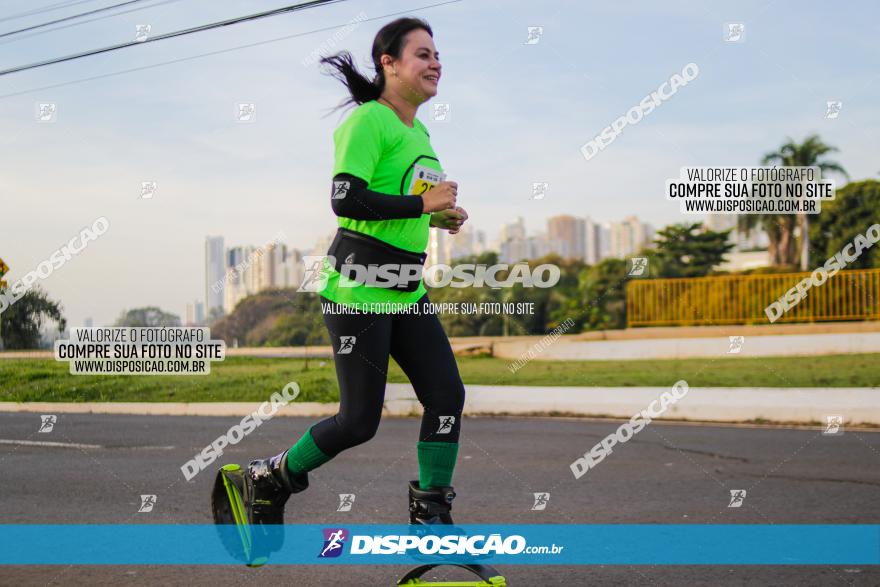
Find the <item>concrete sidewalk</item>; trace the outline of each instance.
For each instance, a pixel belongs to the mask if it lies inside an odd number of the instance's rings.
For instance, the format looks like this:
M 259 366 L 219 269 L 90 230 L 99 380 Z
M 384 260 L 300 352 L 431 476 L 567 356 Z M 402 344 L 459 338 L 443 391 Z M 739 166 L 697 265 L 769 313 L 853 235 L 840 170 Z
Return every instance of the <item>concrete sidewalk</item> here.
M 535 340 L 515 341 L 495 341 L 492 348 L 492 356 L 513 359 L 523 357 L 531 349 L 536 359 L 543 360 L 634 360 L 657 359 L 714 358 L 728 356 L 747 357 L 798 356 L 802 357 L 880 352 L 880 332 L 757 336 L 746 335 L 739 350 L 735 355 L 729 353 L 731 344 L 729 337 L 626 340 L 579 340 L 575 337 L 561 337 L 542 351 Z
M 730 343 L 729 336 L 746 337 L 737 356 L 810 356 L 861 353 L 880 353 L 880 321 L 766 325 L 742 325 L 636 328 L 600 331 L 561 336 L 541 350 L 542 335 L 522 336 L 450 337 L 451 346 L 458 356 L 484 354 L 515 361 L 531 349 L 538 360 L 609 360 L 676 359 L 727 356 Z M 328 346 L 308 346 L 304 347 L 227 347 L 227 357 L 246 356 L 266 358 L 297 358 L 332 359 L 332 348 Z M 0 359 L 54 359 L 53 351 L 46 350 L 0 351 Z
M 658 419 L 716 422 L 750 422 L 759 421 L 806 424 L 824 423 L 829 415 L 841 415 L 846 424 L 880 425 L 880 388 L 691 388 L 683 398 Z M 468 385 L 464 414 L 469 415 L 542 415 L 628 418 L 645 409 L 669 387 L 538 387 Z M 0 402 L 0 412 L 31 412 L 44 414 L 79 413 L 203 416 L 244 416 L 255 410 L 260 403 L 28 403 Z M 421 415 L 422 409 L 410 384 L 387 384 L 384 414 L 398 416 Z M 280 408 L 278 415 L 319 417 L 337 414 L 338 403 L 295 403 Z

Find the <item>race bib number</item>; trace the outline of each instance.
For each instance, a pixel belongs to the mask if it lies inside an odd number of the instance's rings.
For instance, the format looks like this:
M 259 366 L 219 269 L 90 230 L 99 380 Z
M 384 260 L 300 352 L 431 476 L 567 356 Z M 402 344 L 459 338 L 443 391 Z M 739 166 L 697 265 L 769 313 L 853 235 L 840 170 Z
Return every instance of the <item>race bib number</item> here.
M 409 195 L 422 195 L 432 187 L 445 180 L 446 174 L 424 166 L 418 164 L 414 165 L 408 192 Z

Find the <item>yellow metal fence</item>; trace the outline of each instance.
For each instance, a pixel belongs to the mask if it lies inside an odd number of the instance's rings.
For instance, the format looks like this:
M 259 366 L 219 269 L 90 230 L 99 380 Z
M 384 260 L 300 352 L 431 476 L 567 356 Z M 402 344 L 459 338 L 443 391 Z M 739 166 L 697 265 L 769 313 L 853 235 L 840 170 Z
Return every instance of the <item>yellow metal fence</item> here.
M 769 324 L 770 320 L 765 312 L 766 308 L 811 273 L 800 273 L 715 276 L 696 278 L 630 280 L 627 286 L 627 326 L 742 324 Z M 778 318 L 774 323 L 880 319 L 880 269 L 840 271 L 821 285 L 812 285 L 805 298 Z M 780 313 L 781 308 L 777 307 L 775 313 Z

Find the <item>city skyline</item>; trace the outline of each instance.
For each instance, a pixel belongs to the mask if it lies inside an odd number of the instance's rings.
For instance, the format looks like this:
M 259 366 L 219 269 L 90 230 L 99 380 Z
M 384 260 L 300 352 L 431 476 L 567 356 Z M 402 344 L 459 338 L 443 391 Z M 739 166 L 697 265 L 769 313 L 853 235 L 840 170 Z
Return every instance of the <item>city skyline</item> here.
M 546 231 L 529 233 L 523 218 L 500 226 L 494 239 L 487 241 L 484 231 L 466 224 L 458 234 L 450 235 L 445 231 L 431 228 L 426 266 L 450 262 L 455 259 L 491 251 L 498 253 L 499 263 L 514 263 L 555 253 L 564 259 L 577 259 L 591 265 L 608 258 L 629 258 L 652 243 L 656 230 L 652 225 L 640 222 L 637 216 L 629 215 L 621 221 L 597 222 L 587 216 L 559 215 L 547 219 Z M 237 244 L 227 247 L 223 235 L 207 235 L 204 244 L 204 298 L 187 301 L 183 312 L 179 315 L 172 309 L 159 308 L 180 317 L 182 325 L 204 325 L 216 307 L 220 312 L 216 317 L 230 313 L 241 299 L 273 287 L 299 287 L 304 274 L 302 260 L 304 255 L 324 255 L 333 237 L 335 230 L 320 238 L 309 248 L 294 247 L 280 240 L 284 234 L 279 232 L 272 240 L 262 244 Z M 733 229 L 731 239 L 737 252 L 766 245 L 766 236 L 759 228 L 747 237 L 736 232 L 734 216 L 710 215 L 701 223 L 706 229 L 718 231 Z M 726 268 L 734 268 L 765 260 L 763 256 L 751 256 L 743 263 L 725 264 Z M 92 326 L 93 317 L 86 317 L 83 325 Z
M 432 228 L 427 249 L 426 266 L 450 263 L 456 259 L 489 251 L 498 253 L 499 263 L 514 263 L 555 253 L 564 259 L 578 259 L 590 265 L 608 258 L 628 258 L 635 255 L 643 248 L 652 245 L 656 230 L 652 225 L 640 221 L 637 216 L 631 215 L 620 221 L 595 222 L 591 218 L 568 215 L 559 215 L 547 219 L 547 231 L 530 234 L 522 217 L 501 226 L 495 239 L 487 242 L 485 232 L 466 224 L 458 234 L 450 235 L 445 231 Z M 334 235 L 335 230 L 321 237 L 310 248 L 296 248 L 282 241 L 282 232 L 263 245 L 242 244 L 226 247 L 224 236 L 207 236 L 205 240 L 205 298 L 199 322 L 199 300 L 186 303 L 186 323 L 203 324 L 217 307 L 223 315 L 230 313 L 242 298 L 272 288 L 299 288 L 304 275 L 303 257 L 307 255 L 324 255 Z M 730 236 L 737 253 L 761 240 L 759 230 L 746 239 L 734 231 Z M 710 217 L 702 223 L 707 230 L 724 230 L 735 227 L 727 217 Z M 765 257 L 755 255 L 724 264 L 730 269 L 762 262 Z

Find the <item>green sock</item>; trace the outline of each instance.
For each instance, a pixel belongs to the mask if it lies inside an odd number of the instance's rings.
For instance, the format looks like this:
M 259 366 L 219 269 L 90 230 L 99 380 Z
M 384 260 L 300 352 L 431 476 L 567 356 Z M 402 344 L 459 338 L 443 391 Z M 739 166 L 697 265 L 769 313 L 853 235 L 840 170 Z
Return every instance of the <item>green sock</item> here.
M 311 434 L 311 426 L 302 436 L 299 440 L 289 451 L 287 457 L 287 464 L 289 471 L 295 474 L 310 471 L 329 461 L 332 457 L 327 456 L 317 447 Z
M 417 447 L 419 466 L 419 481 L 420 489 L 425 490 L 433 488 L 450 486 L 458 452 L 459 444 L 446 442 L 430 442 L 418 441 Z

